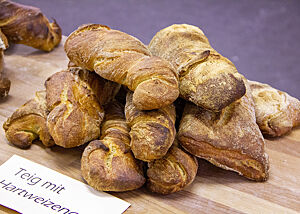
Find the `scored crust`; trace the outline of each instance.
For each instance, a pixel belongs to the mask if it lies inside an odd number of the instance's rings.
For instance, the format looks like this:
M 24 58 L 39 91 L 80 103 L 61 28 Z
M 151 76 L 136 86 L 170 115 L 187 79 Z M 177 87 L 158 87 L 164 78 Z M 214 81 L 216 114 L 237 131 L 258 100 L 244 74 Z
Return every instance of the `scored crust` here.
M 157 159 L 162 158 L 166 154 L 168 150 L 174 142 L 176 132 L 175 128 L 175 124 L 176 114 L 174 105 L 172 104 L 159 109 L 148 111 L 142 111 L 136 108 L 133 102 L 133 94 L 129 91 L 126 97 L 126 103 L 125 110 L 126 120 L 130 128 L 130 138 L 131 136 L 130 146 L 135 158 L 148 162 Z
M 108 80 L 113 81 L 126 86 L 132 91 L 134 91 L 133 100 L 136 107 L 141 110 L 148 110 L 157 109 L 169 105 L 175 101 L 179 94 L 178 85 L 178 76 L 171 64 L 167 61 L 157 57 L 152 57 L 150 52 L 144 44 L 134 37 L 120 31 L 114 30 L 102 25 L 92 24 L 80 27 L 70 35 L 66 41 L 64 48 L 70 61 L 84 68 L 95 72 L 102 77 Z
M 29 100 L 12 114 L 3 125 L 7 139 L 11 143 L 18 147 L 23 148 L 27 148 L 31 146 L 32 142 L 36 139 L 40 139 L 44 145 L 48 147 L 54 145 L 54 142 L 49 134 L 48 129 L 46 123 L 48 112 L 46 104 L 46 91 L 38 91 L 33 99 Z
M 258 181 L 262 181 L 267 179 L 269 166 L 268 158 L 264 148 L 264 139 L 256 123 L 254 105 L 249 86 L 246 83 L 247 87 L 246 95 L 225 108 L 219 113 L 211 112 L 198 107 L 190 103 L 186 104 L 182 119 L 180 125 L 178 136 L 180 143 L 187 151 L 196 156 L 205 159 L 222 168 L 235 171 L 244 176 L 250 179 Z
M 50 51 L 60 43 L 62 36 L 61 29 L 55 20 L 52 24 L 43 14 L 39 8 L 24 5 L 5 0 L 0 0 L 0 27 L 2 31 L 6 36 L 10 42 L 27 45 L 44 51 Z
M 198 168 L 198 161 L 194 156 L 187 153 L 174 144 L 163 158 L 155 160 L 149 163 L 148 164 L 147 174 L 148 178 L 147 183 L 147 187 L 150 191 L 162 194 L 168 194 L 180 191 L 187 186 L 192 183 L 196 176 Z
M 253 81 L 248 81 L 250 85 L 255 105 L 256 119 L 257 123 L 261 130 L 264 135 L 275 137 L 277 136 L 281 136 L 289 132 L 292 128 L 300 125 L 300 102 L 297 98 L 292 97 L 286 93 L 276 89 L 268 85 Z
M 117 102 L 113 101 L 105 107 L 106 115 L 101 127 L 101 139 L 92 141 L 84 150 L 81 161 L 81 169 L 82 175 L 89 185 L 98 190 L 103 191 L 126 191 L 136 189 L 142 186 L 145 182 L 141 162 L 135 159 L 130 150 L 129 143 L 130 143 L 129 128 L 125 120 L 124 111 L 124 106 Z
M 219 111 L 240 98 L 245 94 L 245 86 L 241 76 L 232 62 L 220 54 L 211 47 L 207 38 L 201 30 L 195 26 L 184 24 L 179 25 L 175 24 L 161 30 L 153 37 L 149 45 L 149 49 L 153 55 L 161 57 L 171 62 L 176 69 L 179 76 L 179 88 L 181 97 L 199 106 L 212 111 Z
M 100 81 L 95 73 L 84 70 L 79 71 L 81 72 L 74 73 L 66 71 L 57 72 L 47 79 L 45 83 L 47 95 L 46 95 L 48 111 L 50 112 L 47 118 L 47 125 L 50 133 L 56 144 L 66 148 L 76 147 L 99 137 L 100 135 L 100 124 L 104 116 L 104 111 L 97 98 L 96 93 L 92 87 L 92 82 L 97 85 Z

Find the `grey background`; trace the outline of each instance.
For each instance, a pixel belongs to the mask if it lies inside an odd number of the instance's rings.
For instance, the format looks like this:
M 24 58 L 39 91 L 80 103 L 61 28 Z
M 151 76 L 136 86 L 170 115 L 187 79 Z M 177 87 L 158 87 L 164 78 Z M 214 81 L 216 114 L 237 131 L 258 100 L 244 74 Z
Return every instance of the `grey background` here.
M 63 34 L 67 35 L 77 28 L 80 24 L 91 23 L 105 24 L 112 28 L 126 32 L 135 36 L 145 43 L 148 44 L 155 33 L 161 29 L 175 23 L 186 23 L 196 25 L 202 29 L 216 50 L 233 61 L 239 71 L 249 79 L 267 83 L 300 99 L 300 0 L 189 0 L 110 0 L 86 0 L 82 1 L 76 0 L 14 0 L 20 3 L 39 7 L 48 18 L 54 17 L 63 29 Z

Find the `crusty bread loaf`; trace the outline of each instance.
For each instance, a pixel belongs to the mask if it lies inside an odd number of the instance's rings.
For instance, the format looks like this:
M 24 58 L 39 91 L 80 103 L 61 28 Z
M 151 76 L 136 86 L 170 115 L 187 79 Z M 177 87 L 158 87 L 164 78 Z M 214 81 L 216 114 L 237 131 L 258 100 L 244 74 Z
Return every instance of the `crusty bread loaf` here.
M 250 85 L 255 104 L 256 120 L 263 134 L 274 137 L 283 135 L 290 131 L 292 128 L 300 125 L 300 101 L 284 92 L 278 90 L 268 85 L 253 81 L 248 81 Z
M 241 76 L 232 62 L 225 58 L 212 48 L 207 38 L 201 30 L 195 26 L 184 24 L 179 25 L 173 25 L 159 31 L 153 38 L 149 45 L 149 49 L 153 55 L 161 57 L 171 62 L 177 70 L 179 77 L 180 96 L 203 108 L 214 111 L 219 111 L 234 101 L 242 97 L 245 93 L 245 87 Z
M 133 103 L 133 94 L 129 91 L 126 98 L 125 113 L 126 119 L 130 128 L 130 138 L 131 136 L 130 146 L 135 158 L 148 162 L 157 159 L 162 158 L 166 154 L 168 150 L 171 146 L 174 140 L 176 132 L 175 127 L 175 121 L 176 115 L 175 108 L 173 104 L 156 110 L 146 111 L 138 110 L 136 106 Z
M 56 144 L 66 148 L 76 147 L 99 137 L 100 135 L 100 124 L 104 116 L 104 111 L 97 98 L 95 90 L 90 86 L 94 85 L 101 84 L 100 77 L 94 73 L 86 70 L 81 70 L 78 72 L 73 73 L 69 71 L 63 71 L 56 73 L 47 79 L 45 83 L 47 95 L 47 106 L 50 112 L 47 119 L 47 125 L 50 133 Z
M 129 132 L 129 128 L 125 120 L 124 111 L 124 106 L 115 101 L 106 106 L 105 110 L 106 114 L 101 127 L 101 139 L 92 141 L 84 150 L 81 161 L 81 167 L 82 175 L 89 185 L 98 190 L 103 191 L 126 191 L 136 189 L 140 187 L 144 184 L 145 180 L 143 173 L 141 162 L 135 159 L 131 153 L 129 145 L 130 141 Z
M 147 183 L 147 187 L 150 191 L 162 194 L 168 194 L 180 191 L 187 186 L 192 183 L 196 176 L 198 168 L 198 163 L 197 159 L 193 156 L 184 151 L 174 144 L 163 158 L 155 160 L 152 162 L 148 163 L 147 176 L 148 176 Z
M 132 91 L 134 91 L 133 100 L 135 106 L 141 110 L 148 110 L 157 109 L 169 105 L 175 101 L 179 94 L 178 85 L 178 77 L 172 65 L 167 61 L 157 57 L 152 57 L 150 52 L 144 44 L 137 39 L 127 34 L 102 25 L 93 24 L 80 27 L 69 36 L 65 44 L 65 50 L 70 61 L 81 67 L 95 72 L 104 78 L 127 86 Z
M 49 23 L 48 19 L 43 15 L 41 11 L 37 8 L 16 3 L 6 0 L 0 0 L 0 27 L 2 31 L 6 36 L 10 42 L 27 45 L 32 47 L 46 51 L 50 51 L 56 46 L 60 43 L 62 36 L 61 30 L 59 26 L 54 19 L 54 23 Z
M 5 97 L 7 96 L 10 89 L 10 84 L 11 84 L 10 80 L 4 77 L 3 73 L 4 71 L 4 50 L 8 47 L 8 43 L 7 39 L 0 29 L 0 99 Z
M 235 171 L 247 178 L 258 181 L 263 181 L 267 179 L 269 166 L 268 157 L 265 152 L 264 143 L 264 139 L 256 123 L 254 104 L 251 93 L 251 88 L 247 84 L 247 91 L 245 96 L 231 104 L 218 113 L 205 110 L 191 103 L 186 104 L 182 119 L 180 125 L 178 136 L 180 143 L 187 151 L 196 156 L 207 160 L 215 165 L 225 169 Z
M 11 143 L 18 147 L 23 148 L 28 148 L 32 143 L 35 139 L 40 139 L 44 145 L 48 147 L 54 145 L 54 142 L 51 137 L 48 131 L 46 124 L 47 115 L 48 113 L 46 103 L 46 91 L 40 91 L 36 93 L 35 97 L 27 102 L 13 113 L 7 120 L 3 125 L 7 139 Z

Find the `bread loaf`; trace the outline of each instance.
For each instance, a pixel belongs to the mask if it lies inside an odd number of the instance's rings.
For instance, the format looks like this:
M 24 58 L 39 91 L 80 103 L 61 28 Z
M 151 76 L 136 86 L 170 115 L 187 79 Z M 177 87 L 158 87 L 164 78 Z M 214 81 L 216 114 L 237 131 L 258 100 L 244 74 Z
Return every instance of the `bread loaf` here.
M 10 89 L 10 87 L 11 81 L 6 78 L 5 78 L 3 73 L 4 71 L 4 50 L 8 47 L 8 43 L 7 39 L 3 33 L 1 32 L 1 28 L 0 30 L 0 99 L 5 97 L 7 96 Z
M 48 113 L 46 103 L 46 91 L 38 91 L 33 99 L 32 99 L 27 102 L 13 113 L 7 120 L 3 125 L 5 132 L 8 141 L 16 146 L 24 149 L 30 147 L 33 141 L 37 139 L 41 140 L 41 142 L 47 147 L 55 145 L 49 133 L 46 123 L 47 115 Z
M 233 63 L 213 49 L 204 33 L 198 28 L 194 26 L 185 24 L 173 25 L 161 30 L 154 36 L 149 45 L 149 49 L 153 55 L 161 57 L 171 62 L 176 69 L 179 76 L 179 82 L 180 96 L 189 101 L 203 108 L 214 111 L 219 111 L 241 97 L 245 94 L 245 87 L 242 78 Z
M 61 29 L 54 19 L 54 23 L 49 23 L 48 19 L 43 15 L 41 11 L 37 8 L 16 3 L 6 0 L 0 0 L 0 27 L 2 31 L 6 36 L 10 42 L 27 45 L 38 49 L 46 51 L 50 51 L 56 46 L 60 43 L 62 35 Z
M 101 105 L 105 105 L 112 101 L 118 92 L 119 92 L 121 85 L 111 81 L 104 79 L 99 76 L 94 74 L 90 74 L 91 71 L 88 71 L 77 66 L 72 63 L 69 63 L 68 67 L 68 71 L 69 71 L 78 76 L 84 81 L 88 83 L 93 90 L 98 100 Z
M 66 148 L 76 147 L 99 137 L 100 135 L 100 124 L 104 116 L 104 111 L 97 98 L 95 90 L 90 86 L 94 85 L 101 84 L 99 77 L 95 73 L 84 70 L 80 70 L 79 72 L 73 73 L 69 71 L 63 71 L 56 73 L 47 79 L 45 83 L 47 95 L 47 106 L 50 112 L 47 119 L 47 125 L 50 133 L 56 144 Z
M 150 52 L 144 44 L 137 39 L 127 34 L 102 25 L 93 24 L 80 27 L 69 36 L 65 44 L 65 50 L 70 60 L 78 66 L 95 72 L 104 78 L 127 86 L 132 91 L 134 91 L 133 102 L 136 107 L 141 110 L 148 110 L 157 109 L 169 105 L 175 101 L 179 94 L 178 85 L 178 76 L 170 63 L 158 57 L 152 57 Z
M 167 106 L 160 109 L 148 111 L 142 111 L 137 108 L 133 103 L 133 96 L 132 92 L 128 92 L 126 99 L 125 112 L 126 120 L 130 128 L 130 138 L 131 136 L 130 146 L 135 158 L 148 162 L 157 159 L 162 158 L 166 154 L 168 150 L 171 146 L 174 140 L 176 132 L 175 127 L 175 120 L 176 116 L 174 104 Z
M 247 178 L 258 181 L 263 181 L 267 179 L 269 166 L 268 157 L 265 152 L 264 143 L 264 139 L 256 123 L 254 104 L 251 93 L 251 89 L 247 85 L 247 92 L 242 98 L 234 102 L 225 108 L 219 113 L 208 111 L 193 104 L 189 103 L 186 104 L 180 126 L 178 136 L 180 143 L 187 151 L 196 156 L 207 160 L 217 166 L 229 170 L 235 171 Z
M 135 159 L 131 153 L 129 145 L 130 141 L 129 132 L 129 128 L 125 120 L 124 113 L 124 106 L 115 101 L 106 106 L 105 111 L 106 113 L 105 118 L 101 126 L 101 139 L 92 141 L 84 150 L 81 161 L 81 167 L 82 175 L 89 185 L 98 190 L 103 191 L 126 191 L 136 189 L 140 187 L 144 184 L 145 180 L 143 173 L 141 162 Z
M 268 85 L 253 81 L 249 81 L 253 96 L 255 105 L 256 119 L 258 126 L 259 124 L 260 129 L 264 135 L 270 136 L 274 137 L 283 135 L 290 131 L 292 128 L 300 125 L 300 101 L 284 92 L 278 90 Z
M 147 183 L 147 187 L 150 191 L 162 194 L 168 194 L 180 191 L 187 186 L 192 183 L 196 176 L 198 168 L 198 163 L 197 159 L 193 156 L 189 154 L 175 145 L 173 145 L 168 152 L 163 158 L 155 160 L 149 163 L 148 162 L 147 177 L 148 175 Z

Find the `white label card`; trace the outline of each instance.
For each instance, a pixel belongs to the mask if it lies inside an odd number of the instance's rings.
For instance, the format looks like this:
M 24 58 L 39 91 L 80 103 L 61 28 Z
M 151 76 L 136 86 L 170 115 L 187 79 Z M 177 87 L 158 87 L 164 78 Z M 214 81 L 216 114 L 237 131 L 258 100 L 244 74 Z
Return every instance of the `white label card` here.
M 95 213 L 116 214 L 123 213 L 130 205 L 130 204 L 120 199 L 106 193 L 97 191 L 85 184 L 55 171 L 33 162 L 16 155 L 14 155 L 7 161 L 0 166 L 0 204 L 9 208 L 25 214 L 30 214 L 34 213 L 45 214 L 53 213 L 60 214 L 90 214 Z

